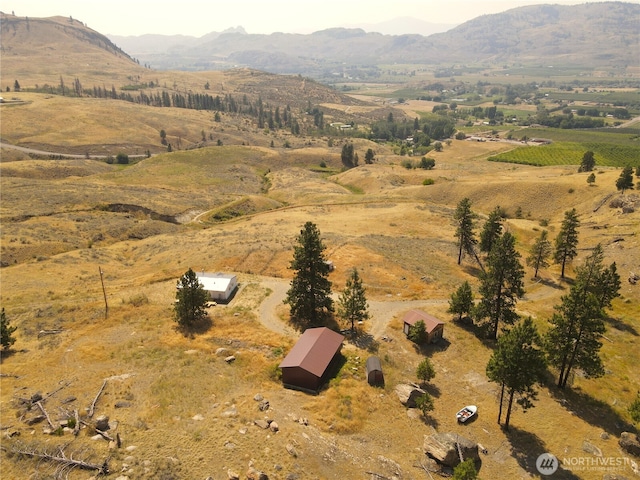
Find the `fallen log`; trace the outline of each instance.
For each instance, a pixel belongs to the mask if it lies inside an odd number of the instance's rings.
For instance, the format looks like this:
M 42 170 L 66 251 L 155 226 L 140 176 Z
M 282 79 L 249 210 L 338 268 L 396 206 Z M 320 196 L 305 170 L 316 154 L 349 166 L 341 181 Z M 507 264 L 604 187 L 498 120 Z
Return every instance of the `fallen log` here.
M 63 447 L 58 449 L 57 453 L 51 453 L 44 450 L 39 450 L 33 447 L 29 447 L 17 445 L 13 445 L 9 447 L 2 445 L 0 449 L 16 454 L 23 455 L 48 461 L 53 462 L 58 464 L 59 473 L 65 472 L 77 468 L 96 471 L 100 474 L 105 475 L 109 475 L 108 458 L 101 464 L 92 463 L 82 460 L 77 460 L 73 458 L 65 455 Z
M 48 330 L 40 330 L 38 333 L 37 338 L 40 338 L 41 336 L 58 334 L 63 332 L 65 330 L 61 329 L 52 329 Z
M 40 410 L 45 417 L 50 427 L 54 430 L 58 427 L 55 427 L 50 418 L 47 412 L 39 400 L 35 404 Z
M 103 382 L 102 386 L 98 392 L 91 405 L 89 409 L 88 416 L 90 418 L 92 417 L 95 411 L 95 406 L 107 383 L 107 382 L 106 378 Z

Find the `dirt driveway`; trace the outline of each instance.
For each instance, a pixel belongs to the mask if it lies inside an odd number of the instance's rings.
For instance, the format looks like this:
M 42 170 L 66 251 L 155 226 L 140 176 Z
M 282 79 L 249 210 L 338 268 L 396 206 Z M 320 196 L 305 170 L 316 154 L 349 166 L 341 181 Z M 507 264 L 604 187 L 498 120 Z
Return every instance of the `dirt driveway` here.
M 399 314 L 410 309 L 419 309 L 429 305 L 440 305 L 448 303 L 448 299 L 402 300 L 393 300 L 387 301 L 368 301 L 369 305 L 370 321 L 367 322 L 369 329 L 368 333 L 375 339 L 379 339 L 383 336 L 390 321 Z M 284 323 L 277 313 L 277 309 L 282 303 L 290 286 L 289 281 L 280 278 L 264 277 L 260 280 L 264 287 L 271 290 L 271 294 L 267 296 L 258 308 L 259 321 L 268 329 L 281 334 L 295 337 L 299 334 L 291 327 Z M 336 295 L 333 301 L 338 301 Z

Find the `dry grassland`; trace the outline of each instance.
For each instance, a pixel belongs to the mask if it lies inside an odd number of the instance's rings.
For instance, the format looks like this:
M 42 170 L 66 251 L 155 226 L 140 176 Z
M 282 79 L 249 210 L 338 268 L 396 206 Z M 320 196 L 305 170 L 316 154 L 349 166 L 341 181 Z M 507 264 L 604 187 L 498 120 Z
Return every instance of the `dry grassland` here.
M 277 480 L 292 474 L 311 479 L 371 478 L 370 472 L 407 479 L 425 478 L 422 438 L 433 431 L 453 431 L 482 443 L 488 450 L 479 472 L 482 478 L 538 478 L 534 460 L 545 450 L 561 456 L 590 456 L 582 450 L 585 440 L 600 448 L 604 457 L 621 457 L 616 438 L 629 420 L 626 410 L 640 384 L 637 362 L 640 290 L 625 281 L 629 271 L 638 271 L 640 217 L 597 204 L 615 192 L 616 169 L 602 169 L 593 188 L 572 168 L 537 168 L 485 162 L 486 156 L 509 146 L 455 141 L 436 157 L 434 171 L 406 170 L 390 152 L 378 152 L 379 163 L 332 175 L 309 170 L 322 159 L 335 168 L 339 167 L 339 147 L 297 150 L 242 147 L 214 148 L 153 157 L 125 169 L 84 161 L 47 162 L 43 161 L 2 162 L 2 256 L 19 260 L 2 271 L 2 305 L 17 330 L 16 352 L 2 358 L 0 421 L 6 432 L 20 432 L 2 445 L 18 441 L 53 447 L 72 441 L 70 432 L 60 437 L 42 434 L 42 424 L 28 426 L 21 421 L 17 399 L 70 384 L 44 402 L 56 421 L 76 407 L 83 415 L 106 378 L 107 385 L 97 404 L 97 414 L 108 414 L 124 443 L 121 449 L 109 450 L 105 440 L 91 440 L 91 428 L 84 429 L 67 451 L 88 448 L 96 462 L 109 457 L 111 468 L 132 478 L 226 478 L 227 468 L 244 474 L 250 464 Z M 581 216 L 579 264 L 598 241 L 603 243 L 607 262 L 616 261 L 624 281 L 620 298 L 615 301 L 602 352 L 608 375 L 595 381 L 577 377 L 567 393 L 544 385 L 536 407 L 525 414 L 515 410 L 510 433 L 497 427 L 497 387 L 487 381 L 484 371 L 492 349 L 446 313 L 448 295 L 465 279 L 477 289 L 476 268 L 469 260 L 458 267 L 452 214 L 458 201 L 467 195 L 482 216 L 499 204 L 511 214 L 505 226 L 516 235 L 523 256 L 546 220 L 553 238 L 565 210 L 574 206 Z M 382 389 L 368 387 L 363 366 L 370 352 L 350 342 L 343 349 L 345 365 L 318 397 L 283 389 L 273 372 L 297 337 L 290 330 L 273 327 L 288 316 L 283 305 L 266 312 L 259 306 L 285 292 L 292 273 L 288 268 L 297 234 L 306 220 L 316 222 L 337 269 L 329 276 L 337 293 L 343 286 L 349 269 L 357 266 L 365 283 L 374 318 L 362 327 L 374 336 L 387 381 Z M 188 269 L 237 272 L 242 287 L 230 303 L 210 309 L 210 321 L 188 338 L 175 331 L 171 308 L 177 278 Z M 554 304 L 568 288 L 555 265 L 535 281 L 527 268 L 526 297 L 517 305 L 521 314 L 533 316 L 543 331 Z M 435 409 L 427 420 L 401 406 L 394 392 L 396 383 L 415 380 L 415 369 L 423 354 L 430 357 L 438 373 L 428 390 L 435 396 Z M 401 332 L 401 316 L 411 308 L 422 308 L 447 321 L 444 344 L 417 351 Z M 160 212 L 206 214 L 182 225 L 152 220 L 144 215 L 98 211 L 95 206 L 118 200 Z M 2 456 L 2 478 L 45 478 L 54 471 L 51 465 Z M 257 210 L 226 223 L 212 223 L 206 213 L 248 198 Z M 469 402 L 479 405 L 479 418 L 467 426 L 456 425 L 454 412 Z M 573 471 L 556 478 L 602 479 L 602 472 Z M 252 422 L 268 417 L 280 425 L 277 433 L 259 428 Z M 98 266 L 103 270 L 109 309 L 106 320 Z M 268 411 L 259 412 L 254 396 L 259 393 L 271 403 Z M 236 362 L 226 363 L 218 348 L 236 356 Z M 60 328 L 62 334 L 39 336 L 38 331 Z M 98 232 L 105 236 L 88 247 L 87 240 Z M 513 219 L 517 206 L 523 210 L 523 219 Z M 87 478 L 87 473 L 73 472 L 69 478 Z M 422 186 L 425 177 L 434 178 L 435 185 Z

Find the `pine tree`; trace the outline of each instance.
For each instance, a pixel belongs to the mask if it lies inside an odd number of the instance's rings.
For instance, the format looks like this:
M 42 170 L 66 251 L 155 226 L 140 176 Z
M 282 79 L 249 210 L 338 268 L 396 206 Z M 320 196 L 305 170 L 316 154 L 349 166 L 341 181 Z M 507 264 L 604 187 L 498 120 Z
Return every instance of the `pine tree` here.
M 480 251 L 487 253 L 491 251 L 493 244 L 502 233 L 502 227 L 503 213 L 500 207 L 496 206 L 493 211 L 489 215 L 487 221 L 486 221 L 480 234 Z
M 550 320 L 551 327 L 544 339 L 550 362 L 559 372 L 557 386 L 563 389 L 568 382 L 571 371 L 575 368 L 580 368 L 587 378 L 596 378 L 604 374 L 604 367 L 598 353 L 602 345 L 600 338 L 605 331 L 604 319 L 605 315 L 604 308 L 610 305 L 611 300 L 618 295 L 620 284 L 614 264 L 607 268 L 603 267 L 603 252 L 601 246 L 597 244 L 592 253 L 576 271 L 576 280 L 567 295 L 561 297 L 561 304 L 554 307 L 556 312 Z
M 430 380 L 434 378 L 436 373 L 434 368 L 431 362 L 428 358 L 424 358 L 419 364 L 416 370 L 416 375 L 419 380 L 423 383 L 429 382 Z
M 468 281 L 465 281 L 451 296 L 449 303 L 449 307 L 447 311 L 450 313 L 459 315 L 458 320 L 461 321 L 464 314 L 469 315 L 474 305 L 472 288 Z
M 509 429 L 513 400 L 518 395 L 517 403 L 521 406 L 524 411 L 534 406 L 533 401 L 537 398 L 537 393 L 534 388 L 535 384 L 542 382 L 547 365 L 544 351 L 540 348 L 541 340 L 536 328 L 531 318 L 527 317 L 501 336 L 496 349 L 489 360 L 486 369 L 486 374 L 490 381 L 501 384 L 500 403 L 498 417 L 499 425 L 502 417 L 505 394 L 507 398 L 507 408 L 504 425 L 505 429 Z
M 548 260 L 551 255 L 552 251 L 551 243 L 548 239 L 548 231 L 544 229 L 536 240 L 530 251 L 530 255 L 526 260 L 528 266 L 533 267 L 535 271 L 534 278 L 538 278 L 538 272 L 540 268 L 545 268 L 549 266 Z
M 373 163 L 375 159 L 375 155 L 374 151 L 370 148 L 368 148 L 365 154 L 365 163 L 367 164 L 371 164 Z
M 578 172 L 588 172 L 592 171 L 596 164 L 593 151 L 586 151 L 583 155 L 580 166 Z
M 331 292 L 331 282 L 327 279 L 330 269 L 324 256 L 325 247 L 322 242 L 317 226 L 311 222 L 306 222 L 297 239 L 298 243 L 294 248 L 294 256 L 289 268 L 296 271 L 286 298 L 284 302 L 290 305 L 291 320 L 301 331 L 310 326 L 323 325 L 333 310 L 333 301 L 330 296 Z
M 626 189 L 634 189 L 633 180 L 633 170 L 631 166 L 628 166 L 624 168 L 616 182 L 616 188 L 623 194 Z
M 368 306 L 365 294 L 365 289 L 362 284 L 357 268 L 354 267 L 349 277 L 346 282 L 345 288 L 339 298 L 338 313 L 340 317 L 351 325 L 351 330 L 354 334 L 356 323 L 369 319 Z
M 341 156 L 341 160 L 343 164 L 346 168 L 354 168 L 354 148 L 353 144 L 349 142 L 344 144 L 342 148 Z
M 453 475 L 452 480 L 476 480 L 478 477 L 478 475 L 473 459 L 470 458 L 458 464 L 453 470 Z
M 503 236 L 497 239 L 487 259 L 487 270 L 482 276 L 479 291 L 482 297 L 476 310 L 478 319 L 486 319 L 490 329 L 490 337 L 497 340 L 498 328 L 500 323 L 511 325 L 519 319 L 515 309 L 516 301 L 524 295 L 524 286 L 523 282 L 524 270 L 519 260 L 521 255 L 515 250 L 515 237 L 507 231 Z
M 578 233 L 577 229 L 581 225 L 575 208 L 565 212 L 563 221 L 559 232 L 555 240 L 554 262 L 562 264 L 561 274 L 561 278 L 565 278 L 565 268 L 567 263 L 577 256 Z
M 418 320 L 415 324 L 410 326 L 408 336 L 409 340 L 419 345 L 421 345 L 426 342 L 427 338 L 426 326 L 423 320 Z
M 415 399 L 416 406 L 421 412 L 424 417 L 426 417 L 430 411 L 434 410 L 434 405 L 433 398 L 430 394 L 425 392 L 425 393 Z
M 2 309 L 0 315 L 0 345 L 3 351 L 9 350 L 16 340 L 13 336 L 13 334 L 18 328 L 10 325 L 10 321 L 6 316 L 4 307 Z
M 464 253 L 476 256 L 475 250 L 475 246 L 477 243 L 474 232 L 474 225 L 476 216 L 471 209 L 471 202 L 469 198 L 463 198 L 458 204 L 454 216 L 457 226 L 455 235 L 458 239 L 458 245 L 459 249 L 458 258 L 458 265 L 460 265 Z
M 206 316 L 206 306 L 208 299 L 208 295 L 201 284 L 195 272 L 191 268 L 177 281 L 176 300 L 174 308 L 175 320 L 181 328 L 189 328 Z

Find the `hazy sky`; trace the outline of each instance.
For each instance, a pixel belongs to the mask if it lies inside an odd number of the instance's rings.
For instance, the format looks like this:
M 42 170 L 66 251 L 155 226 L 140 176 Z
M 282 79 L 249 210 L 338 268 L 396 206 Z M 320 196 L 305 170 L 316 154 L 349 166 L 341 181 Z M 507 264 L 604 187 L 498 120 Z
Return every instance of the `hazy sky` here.
M 433 23 L 458 24 L 484 14 L 497 13 L 520 6 L 543 3 L 569 5 L 590 3 L 583 0 L 385 0 L 172 0 L 4 0 L 1 8 L 5 13 L 31 17 L 70 16 L 85 23 L 89 27 L 103 34 L 122 35 L 139 35 L 148 33 L 193 35 L 198 37 L 213 31 L 221 31 L 231 27 L 242 26 L 249 33 L 270 33 L 274 32 L 307 33 L 332 27 L 360 24 L 376 24 L 399 17 L 407 16 Z M 626 0 L 633 3 L 640 3 L 640 0 Z

